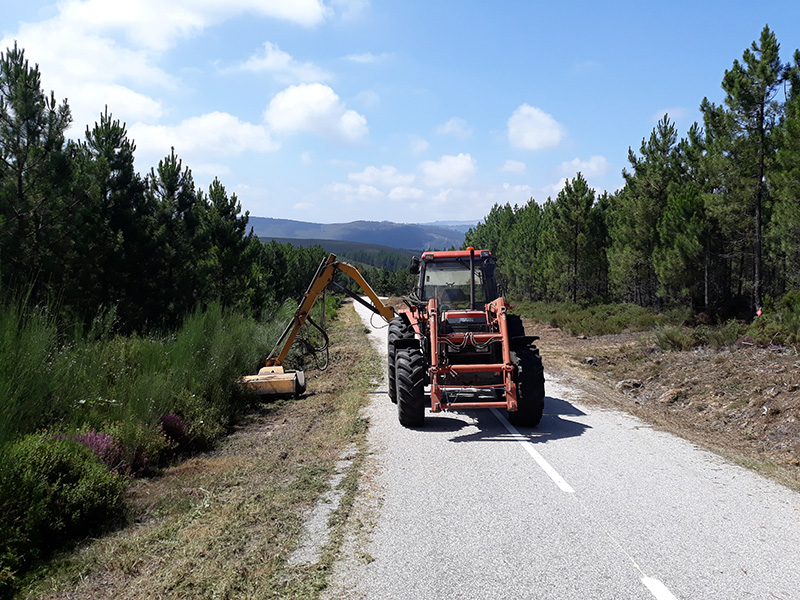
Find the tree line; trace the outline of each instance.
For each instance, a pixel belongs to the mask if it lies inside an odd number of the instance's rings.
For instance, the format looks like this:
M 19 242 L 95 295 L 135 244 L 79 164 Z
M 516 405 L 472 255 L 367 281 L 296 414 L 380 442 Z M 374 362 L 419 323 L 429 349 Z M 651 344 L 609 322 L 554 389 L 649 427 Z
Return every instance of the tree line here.
M 213 301 L 257 315 L 285 299 L 301 295 L 325 253 L 320 247 L 300 248 L 277 243 L 263 244 L 248 229 L 248 214 L 217 178 L 205 191 L 196 186 L 191 171 L 173 150 L 143 177 L 134 168 L 135 143 L 129 138 L 125 125 L 112 117 L 107 108 L 81 141 L 66 140 L 65 134 L 72 121 L 67 101 L 57 102 L 53 91 L 47 96 L 41 89 L 38 65 L 31 67 L 17 44 L 0 56 L 0 282 L 3 298 L 18 298 L 59 307 L 59 311 L 89 323 L 99 312 L 114 310 L 123 330 L 171 329 L 190 311 Z
M 724 74 L 721 85 L 726 97 L 719 106 L 705 98 L 701 101 L 702 124 L 695 123 L 682 138 L 667 114 L 635 152 L 630 148 L 622 188 L 612 194 L 595 192 L 580 172 L 554 197 L 540 205 L 532 197 L 524 206 L 495 205 L 485 219 L 467 233 L 464 246 L 487 247 L 500 255 L 500 275 L 509 293 L 536 300 L 619 301 L 654 307 L 681 305 L 719 317 L 752 315 L 791 290 L 800 289 L 800 51 L 795 50 L 790 63 L 780 61 L 780 45 L 767 25 L 760 36 Z

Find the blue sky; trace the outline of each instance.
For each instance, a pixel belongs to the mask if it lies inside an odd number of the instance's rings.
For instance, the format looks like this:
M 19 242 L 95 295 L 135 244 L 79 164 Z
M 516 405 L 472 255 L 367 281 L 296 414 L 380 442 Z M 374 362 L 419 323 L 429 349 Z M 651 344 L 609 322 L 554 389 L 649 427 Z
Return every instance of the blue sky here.
M 581 171 L 597 191 L 619 189 L 629 146 L 636 150 L 666 112 L 683 135 L 700 116 L 698 107 L 704 96 L 721 103 L 720 83 L 724 73 L 768 24 L 776 34 L 785 63 L 800 44 L 800 3 L 771 1 L 617 2 L 307 0 L 30 0 L 3 7 L 1 50 L 18 42 L 31 62 L 40 64 L 44 88 L 69 101 L 75 121 L 69 134 L 78 139 L 105 107 L 126 125 L 137 146 L 137 169 L 144 174 L 174 147 L 204 189 L 216 176 L 252 215 L 330 223 L 364 219 L 403 222 L 478 221 L 497 203 L 524 204 L 531 196 L 541 203 L 557 194 L 564 181 Z

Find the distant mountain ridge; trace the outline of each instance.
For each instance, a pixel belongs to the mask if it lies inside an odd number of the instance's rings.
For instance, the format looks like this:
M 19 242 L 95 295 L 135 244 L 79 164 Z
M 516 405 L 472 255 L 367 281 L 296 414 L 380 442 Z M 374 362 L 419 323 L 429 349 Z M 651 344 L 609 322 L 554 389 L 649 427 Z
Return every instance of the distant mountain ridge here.
M 259 238 L 267 244 L 270 240 L 283 244 L 289 243 L 297 247 L 321 246 L 326 252 L 335 254 L 341 260 L 348 262 L 355 262 L 392 271 L 408 267 L 412 256 L 419 255 L 419 251 L 400 249 L 379 245 L 367 244 L 342 240 L 305 239 L 297 238 Z
M 436 249 L 460 248 L 464 241 L 464 233 L 476 224 L 465 222 L 448 222 L 440 224 L 402 224 L 385 221 L 357 221 L 346 223 L 322 224 L 292 220 L 250 216 L 249 223 L 257 237 L 262 238 L 314 239 L 323 240 L 337 240 L 379 245 L 393 248 L 417 251 Z

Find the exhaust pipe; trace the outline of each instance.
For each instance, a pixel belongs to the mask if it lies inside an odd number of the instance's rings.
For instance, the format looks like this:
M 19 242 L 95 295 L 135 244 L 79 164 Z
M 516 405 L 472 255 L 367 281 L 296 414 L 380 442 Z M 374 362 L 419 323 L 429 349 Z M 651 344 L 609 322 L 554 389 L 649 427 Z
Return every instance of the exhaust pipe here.
M 470 307 L 473 311 L 475 308 L 475 252 L 473 247 L 469 247 L 470 255 Z

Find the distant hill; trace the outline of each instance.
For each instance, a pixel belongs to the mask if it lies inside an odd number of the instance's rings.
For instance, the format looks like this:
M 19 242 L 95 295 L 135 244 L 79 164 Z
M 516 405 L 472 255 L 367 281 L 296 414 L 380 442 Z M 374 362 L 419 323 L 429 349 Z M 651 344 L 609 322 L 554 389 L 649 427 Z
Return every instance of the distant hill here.
M 436 222 L 424 223 L 420 225 L 451 229 L 459 232 L 463 234 L 466 234 L 468 230 L 475 227 L 477 223 L 470 221 L 434 221 Z
M 321 224 L 300 221 L 250 216 L 249 223 L 253 228 L 256 236 L 260 238 L 280 238 L 314 240 L 336 240 L 378 245 L 419 252 L 432 249 L 448 249 L 452 247 L 460 248 L 463 243 L 466 230 L 475 224 L 468 225 L 463 222 L 449 222 L 445 224 L 401 224 L 385 221 L 356 221 L 347 223 Z
M 336 254 L 338 258 L 347 262 L 354 262 L 394 271 L 408 267 L 411 261 L 411 257 L 420 253 L 410 250 L 404 250 L 381 245 L 335 240 L 288 238 L 276 238 L 260 237 L 263 242 L 275 241 L 283 244 L 288 243 L 299 247 L 321 246 L 326 252 Z

